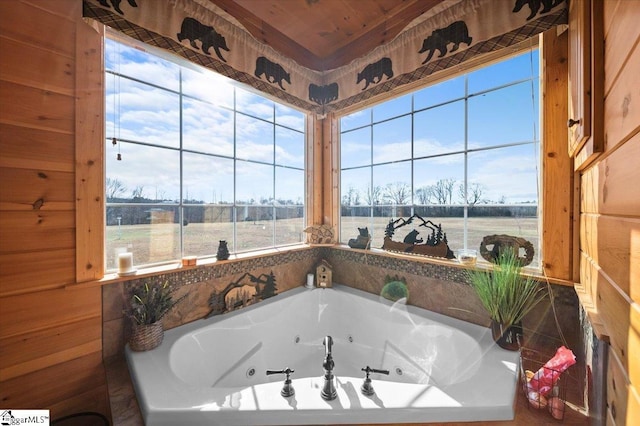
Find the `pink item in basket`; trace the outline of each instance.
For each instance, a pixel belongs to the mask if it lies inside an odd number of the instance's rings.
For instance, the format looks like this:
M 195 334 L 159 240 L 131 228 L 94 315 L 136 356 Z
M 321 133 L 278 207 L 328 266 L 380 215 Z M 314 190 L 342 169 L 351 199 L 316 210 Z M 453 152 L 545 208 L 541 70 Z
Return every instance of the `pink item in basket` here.
M 551 390 L 562 372 L 563 372 L 572 365 L 576 363 L 575 356 L 571 350 L 563 346 L 561 346 L 557 351 L 553 358 L 546 362 L 546 364 L 537 371 L 528 383 L 529 390 L 537 392 L 542 396 L 546 396 Z

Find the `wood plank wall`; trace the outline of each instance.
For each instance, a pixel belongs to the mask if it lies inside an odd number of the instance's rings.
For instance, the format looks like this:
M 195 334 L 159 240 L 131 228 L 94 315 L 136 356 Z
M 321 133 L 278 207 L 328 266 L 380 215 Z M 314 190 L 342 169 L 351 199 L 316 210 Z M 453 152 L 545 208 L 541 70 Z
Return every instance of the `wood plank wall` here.
M 99 33 L 87 31 L 87 25 L 81 18 L 81 0 L 6 0 L 0 2 L 0 206 L 0 388 L 0 405 L 4 408 L 49 408 L 53 419 L 81 411 L 96 411 L 109 416 L 108 401 L 102 353 L 101 287 L 76 286 L 76 134 L 78 90 L 76 67 L 88 58 L 77 54 L 78 37 L 94 46 L 92 58 L 101 59 L 101 43 Z
M 606 0 L 604 4 L 604 75 L 594 76 L 604 81 L 604 111 L 592 118 L 604 125 L 604 152 L 581 173 L 580 231 L 580 281 L 585 297 L 610 340 L 609 363 L 607 374 L 607 425 L 640 425 L 640 184 L 640 85 L 638 81 L 640 71 L 640 1 Z

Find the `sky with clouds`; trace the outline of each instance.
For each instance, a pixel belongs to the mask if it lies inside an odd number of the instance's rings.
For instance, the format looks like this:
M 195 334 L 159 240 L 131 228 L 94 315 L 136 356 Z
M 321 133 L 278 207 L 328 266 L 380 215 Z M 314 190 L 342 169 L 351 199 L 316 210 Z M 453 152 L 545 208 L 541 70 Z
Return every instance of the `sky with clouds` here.
M 125 197 L 136 187 L 144 187 L 144 197 L 176 201 L 180 196 L 180 143 L 187 152 L 183 153 L 183 198 L 211 203 L 268 199 L 272 198 L 300 202 L 304 201 L 304 114 L 239 87 L 222 76 L 193 67 L 183 67 L 132 47 L 106 40 L 106 69 L 132 78 L 120 78 L 107 73 L 106 84 L 107 136 L 141 143 L 107 143 L 107 176 L 122 182 L 126 188 Z M 421 90 L 342 118 L 341 160 L 343 193 L 352 187 L 364 194 L 371 184 L 382 187 L 397 182 L 413 183 L 415 189 L 435 184 L 440 179 L 453 179 L 460 183 L 464 178 L 464 146 L 479 150 L 469 153 L 467 167 L 468 181 L 483 187 L 483 197 L 492 201 L 503 200 L 509 203 L 530 202 L 537 199 L 539 144 L 533 143 L 496 149 L 485 149 L 507 144 L 535 141 L 538 137 L 538 52 L 529 53 Z M 471 95 L 465 106 L 465 88 Z M 522 82 L 491 91 L 514 81 Z M 233 112 L 234 89 L 237 113 Z M 234 194 L 234 166 L 237 177 Z M 119 152 L 123 161 L 115 160 Z M 373 164 L 373 168 L 358 168 Z

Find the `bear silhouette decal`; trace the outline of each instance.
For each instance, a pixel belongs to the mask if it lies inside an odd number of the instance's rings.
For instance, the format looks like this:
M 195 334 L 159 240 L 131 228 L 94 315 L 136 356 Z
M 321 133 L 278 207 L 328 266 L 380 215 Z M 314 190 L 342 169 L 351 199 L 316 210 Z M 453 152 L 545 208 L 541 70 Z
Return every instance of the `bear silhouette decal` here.
M 284 81 L 291 85 L 290 74 L 285 71 L 283 67 L 279 64 L 271 61 L 265 57 L 262 56 L 257 58 L 256 63 L 255 76 L 260 79 L 263 74 L 266 80 L 270 83 L 276 84 L 277 83 L 282 90 L 285 90 L 282 83 Z
M 457 21 L 444 28 L 434 30 L 430 36 L 424 39 L 422 47 L 418 53 L 429 52 L 426 58 L 422 63 L 423 65 L 432 58 L 437 49 L 440 53 L 438 57 L 442 57 L 447 53 L 449 44 L 453 42 L 453 47 L 449 52 L 455 52 L 459 47 L 460 43 L 465 43 L 468 47 L 472 41 L 472 37 L 469 37 L 467 25 L 462 21 Z
M 392 62 L 390 58 L 384 57 L 378 61 L 367 65 L 361 72 L 357 74 L 357 79 L 356 84 L 359 84 L 363 79 L 365 82 L 365 87 L 361 90 L 365 90 L 372 83 L 376 84 L 380 82 L 385 75 L 389 79 L 393 78 Z
M 530 12 L 529 16 L 525 19 L 528 21 L 535 17 L 538 12 L 542 13 L 546 13 L 555 7 L 560 4 L 566 0 L 516 0 L 514 8 L 512 12 L 517 14 L 526 4 L 529 8 Z M 542 11 L 540 9 L 542 5 Z
M 201 50 L 208 55 L 211 47 L 213 47 L 218 58 L 224 62 L 227 62 L 222 55 L 220 49 L 227 51 L 229 51 L 224 37 L 220 34 L 211 26 L 205 25 L 193 18 L 188 17 L 183 20 L 181 27 L 181 32 L 177 34 L 177 39 L 181 42 L 185 39 L 189 40 L 190 44 L 193 48 L 198 49 L 196 42 L 198 39 L 201 43 Z
M 335 82 L 327 85 L 320 86 L 313 84 L 309 84 L 309 100 L 314 102 L 320 105 L 324 105 L 330 103 L 338 98 L 339 85 Z

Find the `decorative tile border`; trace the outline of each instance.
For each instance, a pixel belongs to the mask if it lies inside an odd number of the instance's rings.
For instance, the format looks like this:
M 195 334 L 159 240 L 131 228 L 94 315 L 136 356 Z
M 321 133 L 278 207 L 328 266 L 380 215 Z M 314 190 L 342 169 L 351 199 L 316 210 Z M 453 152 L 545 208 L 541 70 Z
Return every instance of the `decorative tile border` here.
M 309 248 L 311 249 L 293 250 L 276 254 L 246 259 L 219 262 L 209 265 L 202 265 L 195 268 L 174 271 L 167 273 L 128 281 L 124 286 L 128 294 L 131 288 L 153 282 L 167 282 L 175 289 L 179 288 L 185 285 L 189 285 L 251 271 L 262 268 L 268 268 L 290 263 L 313 260 L 318 258 L 319 254 L 319 248 Z
M 321 249 L 321 256 L 327 258 L 330 263 L 332 258 L 336 258 L 342 260 L 377 267 L 394 270 L 404 273 L 425 276 L 436 279 L 461 283 L 467 283 L 466 274 L 465 269 L 458 267 L 420 261 L 409 258 L 402 258 L 392 257 L 386 254 L 380 253 L 326 248 Z

